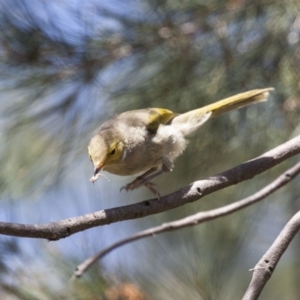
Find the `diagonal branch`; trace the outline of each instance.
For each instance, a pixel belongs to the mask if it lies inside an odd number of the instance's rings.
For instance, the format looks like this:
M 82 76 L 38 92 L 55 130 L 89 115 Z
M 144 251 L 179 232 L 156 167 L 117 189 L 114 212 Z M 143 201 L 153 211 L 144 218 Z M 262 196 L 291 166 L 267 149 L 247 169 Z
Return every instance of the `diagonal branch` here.
M 300 212 L 298 212 L 290 219 L 274 242 L 257 264 L 254 269 L 249 271 L 254 271 L 253 274 L 252 279 L 244 296 L 242 300 L 254 300 L 258 298 L 264 287 L 267 282 L 273 273 L 278 262 L 282 255 L 285 251 L 297 233 L 300 229 Z
M 73 277 L 79 277 L 98 260 L 102 258 L 107 254 L 119 247 L 134 241 L 168 231 L 172 231 L 187 227 L 194 226 L 198 224 L 225 216 L 233 213 L 257 202 L 263 199 L 283 186 L 291 181 L 296 176 L 300 173 L 300 162 L 281 175 L 271 183 L 254 194 L 246 198 L 231 204 L 215 209 L 195 214 L 179 220 L 163 224 L 159 226 L 144 230 L 121 240 L 104 249 L 95 255 L 87 259 L 77 267 Z
M 0 234 L 23 237 L 40 238 L 51 240 L 57 240 L 90 228 L 126 220 L 139 218 L 169 210 L 197 200 L 207 195 L 224 188 L 252 178 L 257 175 L 262 173 L 291 157 L 300 153 L 300 135 L 256 158 L 216 175 L 203 180 L 196 181 L 185 187 L 171 194 L 164 196 L 160 200 L 154 199 L 144 201 L 130 205 L 103 210 L 92 213 L 55 222 L 40 224 L 21 224 L 5 222 L 0 222 Z

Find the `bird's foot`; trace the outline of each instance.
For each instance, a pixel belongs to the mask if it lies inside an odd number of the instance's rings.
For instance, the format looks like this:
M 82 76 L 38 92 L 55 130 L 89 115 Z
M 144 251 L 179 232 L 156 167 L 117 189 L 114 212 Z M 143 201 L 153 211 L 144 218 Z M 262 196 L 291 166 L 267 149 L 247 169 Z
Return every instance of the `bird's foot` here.
M 127 191 L 136 189 L 142 186 L 144 186 L 160 199 L 160 194 L 155 187 L 155 185 L 154 183 L 147 180 L 147 178 L 145 178 L 137 177 L 135 180 L 130 183 L 129 183 L 121 188 L 120 191 L 120 193 L 123 189 Z

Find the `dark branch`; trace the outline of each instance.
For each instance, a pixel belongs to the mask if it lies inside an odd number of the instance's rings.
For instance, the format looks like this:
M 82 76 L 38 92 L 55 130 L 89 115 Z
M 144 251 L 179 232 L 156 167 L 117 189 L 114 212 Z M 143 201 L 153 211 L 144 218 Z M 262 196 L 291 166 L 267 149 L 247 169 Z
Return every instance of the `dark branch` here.
M 300 162 L 281 175 L 271 183 L 251 196 L 231 204 L 219 208 L 204 212 L 200 212 L 196 214 L 187 217 L 183 219 L 163 224 L 159 226 L 142 231 L 121 240 L 104 249 L 95 255 L 89 258 L 79 265 L 77 267 L 73 277 L 77 278 L 79 277 L 98 260 L 102 258 L 107 254 L 119 247 L 134 241 L 150 236 L 169 231 L 177 230 L 186 227 L 192 226 L 225 216 L 242 209 L 263 199 L 280 188 L 281 187 L 291 181 L 294 177 L 300 173 Z
M 277 264 L 282 255 L 285 251 L 290 243 L 293 239 L 300 228 L 300 212 L 296 213 L 285 226 L 277 238 L 268 250 L 260 260 L 252 271 L 254 271 L 252 279 L 248 288 L 242 300 L 254 300 L 258 298 L 264 287 L 274 271 Z
M 300 153 L 300 135 L 291 140 L 273 149 L 258 157 L 226 171 L 206 179 L 197 181 L 171 194 L 164 196 L 160 200 L 154 199 L 143 201 L 135 204 L 103 210 L 96 212 L 55 222 L 38 225 L 39 224 L 20 224 L 4 222 L 0 222 L 0 234 L 23 237 L 42 238 L 50 240 L 57 240 L 90 228 L 126 220 L 139 218 L 169 210 L 197 200 L 216 191 L 238 183 L 244 181 L 264 172 L 285 160 L 295 155 Z

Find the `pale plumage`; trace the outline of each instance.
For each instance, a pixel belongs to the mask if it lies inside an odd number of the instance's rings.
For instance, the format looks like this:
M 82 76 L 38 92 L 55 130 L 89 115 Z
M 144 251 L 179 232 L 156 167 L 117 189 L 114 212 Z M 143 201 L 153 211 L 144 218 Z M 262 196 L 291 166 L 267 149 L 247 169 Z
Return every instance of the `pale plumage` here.
M 115 174 L 124 176 L 137 174 L 142 172 L 146 172 L 124 187 L 127 190 L 132 190 L 142 185 L 144 185 L 157 195 L 159 195 L 150 180 L 164 172 L 171 171 L 173 167 L 174 160 L 183 152 L 187 145 L 187 136 L 193 133 L 204 123 L 212 117 L 231 110 L 240 108 L 250 104 L 266 101 L 272 88 L 267 88 L 250 91 L 236 95 L 198 109 L 193 110 L 183 114 L 177 114 L 167 109 L 155 108 L 144 109 L 125 112 L 107 121 L 103 124 L 95 131 L 88 147 L 89 155 L 94 165 L 94 175 L 90 181 L 94 181 L 98 178 L 97 174 L 102 170 Z

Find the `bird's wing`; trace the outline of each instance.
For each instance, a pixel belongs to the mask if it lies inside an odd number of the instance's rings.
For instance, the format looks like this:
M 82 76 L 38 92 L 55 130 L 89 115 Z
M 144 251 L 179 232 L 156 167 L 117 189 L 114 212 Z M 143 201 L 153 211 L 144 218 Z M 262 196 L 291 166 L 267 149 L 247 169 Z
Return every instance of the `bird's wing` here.
M 117 116 L 116 119 L 127 125 L 131 127 L 138 127 L 145 126 L 147 130 L 151 133 L 156 133 L 158 127 L 162 124 L 168 124 L 177 114 L 167 109 L 159 108 L 147 108 L 143 109 L 128 111 L 123 113 Z
M 148 111 L 149 116 L 148 119 L 148 123 L 146 126 L 148 130 L 156 132 L 159 126 L 159 125 L 164 124 L 164 125 L 169 123 L 174 117 L 178 115 L 178 114 L 171 111 L 171 110 L 160 108 L 149 108 Z

